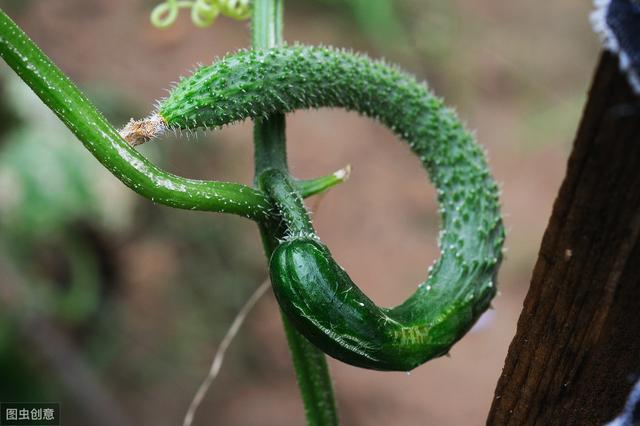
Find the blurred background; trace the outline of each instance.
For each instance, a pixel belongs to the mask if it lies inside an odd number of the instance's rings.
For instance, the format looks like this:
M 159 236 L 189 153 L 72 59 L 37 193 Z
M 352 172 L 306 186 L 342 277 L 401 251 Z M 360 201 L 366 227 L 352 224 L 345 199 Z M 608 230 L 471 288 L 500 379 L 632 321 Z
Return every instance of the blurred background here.
M 154 204 L 134 194 L 103 169 L 3 62 L 0 66 L 0 401 L 60 401 L 65 425 L 178 425 L 206 372 L 214 352 L 237 311 L 267 275 L 258 233 L 253 223 L 234 216 L 175 210 Z M 454 347 L 450 358 L 436 359 L 408 374 L 366 371 L 330 360 L 343 425 L 483 425 L 521 307 L 537 252 L 563 173 L 600 46 L 588 23 L 589 2 L 556 2 L 480 0 L 286 0 L 285 38 L 289 41 L 347 47 L 395 62 L 423 79 L 458 112 L 488 150 L 492 171 L 502 186 L 508 252 L 499 276 L 500 296 L 473 331 Z M 437 255 L 438 221 L 435 198 L 417 159 L 382 126 L 351 113 L 327 109 L 294 113 L 288 117 L 289 158 L 293 174 L 301 179 L 327 174 L 350 163 L 353 177 L 321 198 L 310 199 L 318 233 L 361 288 L 380 305 L 395 306 L 411 294 Z M 251 43 L 248 23 L 221 18 L 209 29 L 194 28 L 185 11 L 173 27 L 162 31 L 151 27 L 148 16 L 156 0 L 0 0 L 2 6 L 119 128 L 131 117 L 145 116 L 179 74 Z M 221 372 L 196 417 L 195 425 L 303 425 L 304 416 L 276 303 L 270 293 L 259 302 L 228 353 Z M 251 123 L 246 122 L 187 141 L 171 136 L 139 148 L 163 168 L 187 177 L 252 183 Z

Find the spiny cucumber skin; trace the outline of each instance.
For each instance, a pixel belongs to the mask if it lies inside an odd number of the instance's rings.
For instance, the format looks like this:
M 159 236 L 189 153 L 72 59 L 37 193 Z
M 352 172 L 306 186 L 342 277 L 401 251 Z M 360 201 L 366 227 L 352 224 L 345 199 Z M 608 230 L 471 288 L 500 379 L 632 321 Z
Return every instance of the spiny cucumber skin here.
M 318 241 L 311 238 L 297 238 L 283 243 L 276 250 L 270 259 L 270 275 L 276 297 L 281 307 L 299 330 L 311 341 L 328 354 L 349 364 L 369 369 L 409 371 L 429 360 L 447 353 L 453 344 L 463 336 L 473 324 L 495 293 L 495 288 L 485 276 L 486 269 L 468 278 L 465 283 L 468 287 L 464 295 L 456 296 L 456 286 L 449 288 L 450 283 L 443 283 L 439 288 L 440 293 L 449 292 L 445 297 L 438 297 L 436 289 L 429 295 L 422 294 L 422 307 L 429 309 L 430 315 L 422 315 L 397 308 L 387 309 L 377 307 L 353 282 L 345 271 L 334 261 L 326 247 Z M 480 280 L 472 283 L 470 279 Z
M 412 77 L 394 68 L 359 55 L 327 48 L 297 46 L 236 53 L 199 70 L 190 77 L 181 81 L 159 108 L 159 113 L 171 128 L 215 127 L 250 117 L 266 116 L 272 113 L 323 107 L 342 107 L 377 119 L 408 142 L 413 152 L 420 158 L 437 190 L 443 230 L 439 239 L 441 257 L 431 268 L 427 279 L 407 301 L 392 310 L 376 307 L 355 285 L 323 249 L 303 235 L 290 235 L 291 240 L 277 249 L 271 260 L 272 281 L 281 305 L 304 335 L 331 355 L 348 363 L 368 368 L 384 370 L 409 370 L 434 357 L 442 355 L 474 324 L 496 293 L 495 278 L 502 256 L 504 233 L 499 208 L 498 189 L 488 170 L 483 152 L 450 109 Z M 317 286 L 325 285 L 335 290 L 305 293 L 311 277 Z M 336 289 L 354 295 L 341 300 Z M 305 252 L 308 264 L 301 261 Z M 329 310 L 328 301 L 336 302 Z

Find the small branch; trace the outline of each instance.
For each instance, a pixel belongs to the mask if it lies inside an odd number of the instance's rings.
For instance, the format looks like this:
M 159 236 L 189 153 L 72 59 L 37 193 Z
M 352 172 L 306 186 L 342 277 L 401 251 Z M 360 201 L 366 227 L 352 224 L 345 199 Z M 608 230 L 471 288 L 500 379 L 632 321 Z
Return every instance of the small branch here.
M 306 180 L 294 180 L 293 184 L 300 193 L 303 198 L 309 197 L 323 192 L 337 185 L 347 181 L 349 179 L 351 171 L 351 166 L 347 164 L 347 166 L 329 175 L 318 178 Z
M 183 426 L 191 426 L 195 415 L 208 390 L 220 371 L 226 351 L 238 332 L 244 321 L 249 313 L 260 299 L 270 287 L 270 283 L 267 278 L 253 293 L 240 310 L 231 325 L 221 342 L 215 354 L 207 376 L 198 389 L 188 409 L 183 422 Z

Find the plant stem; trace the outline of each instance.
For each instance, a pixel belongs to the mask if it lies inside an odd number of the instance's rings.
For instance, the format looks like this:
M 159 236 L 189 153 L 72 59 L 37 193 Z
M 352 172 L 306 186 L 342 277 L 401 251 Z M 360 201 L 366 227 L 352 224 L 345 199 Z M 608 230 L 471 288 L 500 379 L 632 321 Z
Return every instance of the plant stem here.
M 136 192 L 154 202 L 183 209 L 232 213 L 258 221 L 265 219 L 270 206 L 263 194 L 248 186 L 235 183 L 189 179 L 171 174 L 158 168 L 125 142 L 117 131 L 79 90 L 75 85 L 0 8 L 0 55 L 6 62 L 79 139 L 84 145 L 111 173 Z M 318 193 L 345 180 L 332 175 L 310 180 L 297 182 L 297 186 L 304 197 Z M 284 138 L 277 144 L 272 144 L 270 151 L 261 157 L 261 164 L 287 166 L 283 155 L 279 160 L 276 156 L 284 152 Z M 285 134 L 277 126 L 284 126 L 284 117 L 279 121 L 275 120 L 262 127 L 263 135 L 256 135 L 263 140 L 277 134 Z
M 351 168 L 350 164 L 330 175 L 324 176 L 318 178 L 305 180 L 293 180 L 293 183 L 304 198 L 321 193 L 336 185 L 344 182 L 349 179 Z
M 308 426 L 332 426 L 338 423 L 330 376 L 324 354 L 297 332 L 283 313 L 282 316 L 283 322 L 293 362 L 305 409 Z M 267 119 L 259 119 L 255 121 L 254 134 L 256 180 L 263 171 L 270 168 L 276 168 L 287 172 L 285 128 L 285 119 L 283 114 L 275 114 Z M 269 48 L 282 44 L 283 0 L 255 0 L 253 4 L 252 19 L 252 39 L 254 48 Z M 277 224 L 263 222 L 259 225 L 265 253 L 268 259 L 277 245 Z
M 78 138 L 84 145 L 111 173 L 136 192 L 152 201 L 177 208 L 232 213 L 256 220 L 259 224 L 266 254 L 268 258 L 277 245 L 277 224 L 269 223 L 267 215 L 270 204 L 261 192 L 241 184 L 188 179 L 165 172 L 152 164 L 124 141 L 118 132 L 62 72 L 0 8 L 0 55 L 7 63 Z M 324 354 L 298 333 L 283 315 L 283 320 L 305 408 L 308 424 L 312 426 L 331 426 L 338 424 L 330 377 Z M 269 167 L 287 171 L 284 115 L 276 114 L 268 119 L 257 119 L 255 129 L 255 142 L 256 176 Z M 255 48 L 267 48 L 282 43 L 282 0 L 255 0 L 253 18 L 253 43 Z M 343 181 L 346 174 L 335 175 L 302 182 L 296 188 L 306 196 L 311 195 Z
M 263 220 L 269 204 L 263 194 L 248 186 L 232 183 L 186 179 L 161 170 L 125 142 L 116 130 L 79 90 L 74 84 L 0 8 L 0 55 L 7 63 L 79 139 L 84 145 L 111 173 L 136 192 L 152 201 L 178 208 L 231 213 L 257 220 Z

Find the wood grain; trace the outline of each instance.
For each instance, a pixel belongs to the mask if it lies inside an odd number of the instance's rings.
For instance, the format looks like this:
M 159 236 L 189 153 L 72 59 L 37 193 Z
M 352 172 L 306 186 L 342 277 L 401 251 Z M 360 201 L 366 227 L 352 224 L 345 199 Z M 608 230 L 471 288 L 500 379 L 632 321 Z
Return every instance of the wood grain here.
M 640 373 L 640 97 L 633 95 L 612 54 L 604 53 L 600 59 L 568 164 L 568 168 L 543 239 L 529 290 L 495 395 L 487 421 L 487 425 L 601 425 L 619 412 L 633 383 Z M 544 173 L 544 165 L 540 164 L 540 173 Z

